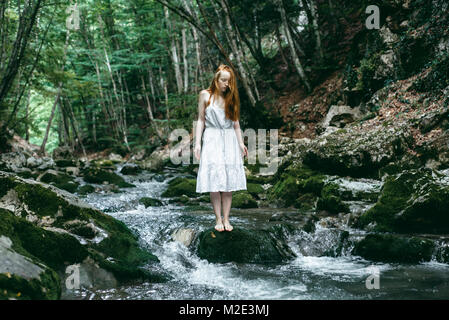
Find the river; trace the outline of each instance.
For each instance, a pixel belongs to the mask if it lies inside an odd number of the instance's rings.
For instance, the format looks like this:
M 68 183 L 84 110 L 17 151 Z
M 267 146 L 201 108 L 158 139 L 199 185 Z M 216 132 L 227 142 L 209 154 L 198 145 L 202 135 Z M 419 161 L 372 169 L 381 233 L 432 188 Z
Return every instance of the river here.
M 347 247 L 339 257 L 320 256 L 319 253 L 336 246 L 337 238 L 334 228 L 326 228 L 317 224 L 315 233 L 311 234 L 300 231 L 290 234 L 288 244 L 297 257 L 284 264 L 272 266 L 268 265 L 228 263 L 221 264 L 209 262 L 198 257 L 191 249 L 172 239 L 172 233 L 179 228 L 192 228 L 198 232 L 214 225 L 214 217 L 211 205 L 209 210 L 188 211 L 182 206 L 171 204 L 160 207 L 145 207 L 137 201 L 144 196 L 163 200 L 160 195 L 167 187 L 167 181 L 178 174 L 173 170 L 162 183 L 153 179 L 154 174 L 146 172 L 135 176 L 123 176 L 128 181 L 137 187 L 124 189 L 122 193 L 92 193 L 83 200 L 115 218 L 122 221 L 133 231 L 137 233 L 142 244 L 160 259 L 159 271 L 170 274 L 172 279 L 165 283 L 144 283 L 124 286 L 106 290 L 93 290 L 83 289 L 64 294 L 62 299 L 210 299 L 214 300 L 227 299 L 378 299 L 449 299 L 449 265 L 434 261 L 418 264 L 374 263 L 350 254 Z M 270 224 L 269 218 L 275 213 L 295 211 L 291 209 L 260 208 L 248 210 L 231 208 L 231 223 L 236 227 L 255 228 Z M 345 228 L 353 236 L 364 232 L 349 228 Z M 374 187 L 370 183 L 361 181 L 367 188 Z M 357 203 L 353 203 L 351 208 L 358 208 Z

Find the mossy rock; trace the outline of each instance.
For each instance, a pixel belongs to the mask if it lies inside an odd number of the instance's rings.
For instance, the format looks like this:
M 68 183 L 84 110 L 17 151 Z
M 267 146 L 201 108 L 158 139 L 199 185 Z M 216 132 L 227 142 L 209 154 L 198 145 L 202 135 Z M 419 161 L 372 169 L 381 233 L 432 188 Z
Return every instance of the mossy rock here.
M 265 192 L 265 191 L 261 185 L 260 184 L 252 183 L 247 183 L 247 192 L 251 194 L 253 197 L 257 197 L 258 199 L 259 194 L 261 194 Z
M 182 210 L 186 212 L 197 211 L 207 211 L 212 210 L 208 207 L 203 205 L 190 205 L 183 207 L 183 209 Z
M 406 170 L 399 174 L 395 175 L 387 176 L 381 190 L 381 194 L 375 205 L 361 216 L 358 221 L 358 227 L 365 227 L 371 223 L 374 223 L 376 231 L 381 231 L 405 233 L 449 233 L 449 186 L 442 182 L 443 177 L 429 169 L 423 168 L 418 170 Z
M 356 243 L 354 248 L 351 254 L 358 255 L 372 261 L 406 263 L 418 263 L 432 260 L 431 259 L 435 245 L 432 240 L 414 237 L 408 237 L 392 234 L 369 234 L 362 240 Z
M 142 169 L 138 166 L 126 165 L 125 166 L 124 165 L 120 171 L 121 174 L 128 175 L 136 175 L 140 173 L 141 173 Z
M 213 263 L 225 263 L 229 262 L 244 263 L 267 264 L 275 264 L 282 263 L 290 258 L 284 255 L 282 250 L 279 249 L 279 245 L 267 230 L 249 230 L 236 227 L 231 231 L 227 231 L 219 232 L 213 228 L 208 229 L 201 232 L 198 237 L 199 240 L 197 249 L 197 253 L 199 257 Z
M 76 167 L 77 165 L 77 161 L 73 159 L 61 159 L 59 160 L 55 160 L 56 167 L 57 166 L 61 168 L 70 167 Z
M 86 195 L 95 192 L 95 187 L 91 186 L 93 185 L 85 184 L 87 185 L 80 186 L 77 191 L 79 194 L 84 195 Z
M 150 206 L 156 206 L 158 207 L 163 205 L 162 201 L 159 200 L 154 198 L 146 197 L 144 197 L 139 199 L 139 203 L 143 204 L 146 208 Z
M 294 207 L 299 209 L 303 211 L 309 211 L 314 210 L 317 197 L 314 193 L 307 193 L 299 195 L 294 204 Z
M 74 237 L 66 233 L 58 233 L 46 230 L 25 220 L 25 217 L 15 217 L 16 221 L 12 230 L 8 235 L 13 236 L 24 235 L 24 239 L 18 238 L 14 240 L 20 240 L 21 246 L 46 264 L 62 272 L 60 268 L 67 263 L 74 263 L 78 262 L 88 255 L 104 267 L 107 271 L 111 271 L 118 280 L 129 280 L 134 275 L 141 277 L 142 275 L 155 276 L 150 273 L 139 271 L 142 264 L 158 262 L 158 258 L 139 246 L 137 236 L 122 222 L 91 207 L 74 196 L 66 192 L 38 182 L 22 179 L 8 173 L 0 172 L 0 192 L 15 194 L 18 200 L 26 205 L 31 214 L 35 217 L 33 221 L 46 221 L 54 228 L 63 229 L 83 237 L 87 240 L 92 237 L 92 233 L 82 227 L 90 223 L 101 229 L 106 233 L 106 237 L 98 243 L 88 242 L 83 245 Z M 79 228 L 73 227 L 72 221 L 79 221 Z M 5 220 L 1 219 L 0 227 L 5 225 Z M 111 257 L 115 262 L 108 261 Z
M 330 213 L 335 214 L 342 212 L 346 213 L 350 212 L 348 205 L 342 201 L 339 195 L 340 193 L 338 185 L 334 183 L 329 183 L 324 186 L 321 192 L 321 196 L 317 202 L 317 210 L 324 210 Z
M 182 178 L 181 179 L 177 179 L 176 182 L 171 183 L 171 185 L 169 182 L 168 188 L 163 192 L 161 196 L 164 197 L 173 197 L 185 195 L 189 197 L 195 197 L 198 195 L 196 191 L 196 179 L 192 179 Z
M 303 193 L 312 193 L 316 195 L 321 195 L 321 192 L 325 184 L 324 181 L 324 176 L 322 175 L 313 175 L 313 176 L 300 180 L 299 185 L 299 191 Z
M 58 172 L 53 170 L 49 170 L 43 174 L 40 178 L 40 181 L 45 183 L 54 185 L 58 188 L 65 190 L 71 193 L 75 193 L 78 189 L 79 183 L 75 182 L 73 177 L 70 176 L 64 173 Z
M 260 185 L 270 183 L 273 181 L 273 177 L 272 175 L 266 176 L 260 176 L 250 175 L 246 177 L 247 183 L 259 184 Z
M 289 206 L 293 205 L 297 198 L 299 194 L 299 179 L 293 176 L 287 176 L 286 178 L 279 181 L 271 188 L 268 190 L 267 199 L 270 203 L 274 203 L 280 206 Z
M 235 192 L 232 197 L 232 207 L 237 208 L 257 208 L 258 206 L 257 202 L 253 198 L 248 192 L 244 191 L 238 191 L 240 192 Z
M 210 194 L 208 195 L 204 195 L 197 198 L 199 202 L 205 202 L 209 203 L 211 202 L 210 195 Z
M 135 185 L 128 183 L 121 177 L 113 172 L 108 171 L 100 168 L 90 167 L 84 170 L 83 169 L 84 180 L 89 183 L 103 184 L 101 183 L 106 182 L 114 184 L 121 188 L 135 187 Z

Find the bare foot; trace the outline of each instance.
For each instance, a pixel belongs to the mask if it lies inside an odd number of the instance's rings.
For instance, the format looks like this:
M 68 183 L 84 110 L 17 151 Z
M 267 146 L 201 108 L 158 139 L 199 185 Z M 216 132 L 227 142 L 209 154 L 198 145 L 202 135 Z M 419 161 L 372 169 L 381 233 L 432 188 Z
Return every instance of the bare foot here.
M 222 222 L 217 222 L 215 226 L 215 229 L 220 232 L 224 231 L 224 227 Z
M 224 223 L 224 227 L 226 231 L 231 231 L 233 230 L 233 226 L 228 222 L 230 221 L 225 221 Z

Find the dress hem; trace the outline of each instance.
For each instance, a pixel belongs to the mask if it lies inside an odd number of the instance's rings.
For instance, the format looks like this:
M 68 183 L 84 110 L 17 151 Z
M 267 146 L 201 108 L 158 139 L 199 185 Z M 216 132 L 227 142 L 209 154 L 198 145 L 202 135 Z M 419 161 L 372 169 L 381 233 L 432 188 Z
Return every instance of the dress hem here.
M 248 189 L 238 188 L 237 189 L 227 190 L 221 190 L 205 191 L 196 191 L 196 193 L 200 193 L 215 192 L 230 192 L 243 190 L 247 190 Z

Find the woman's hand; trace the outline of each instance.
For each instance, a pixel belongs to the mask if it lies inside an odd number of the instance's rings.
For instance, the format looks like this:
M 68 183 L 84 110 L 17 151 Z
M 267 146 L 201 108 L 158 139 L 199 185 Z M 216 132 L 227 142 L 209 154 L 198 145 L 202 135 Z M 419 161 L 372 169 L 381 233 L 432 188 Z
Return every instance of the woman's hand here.
M 248 150 L 247 148 L 244 144 L 240 144 L 240 148 L 243 154 L 243 156 L 249 157 L 248 156 Z
M 194 149 L 194 154 L 197 160 L 200 160 L 201 152 L 201 145 L 196 145 Z

